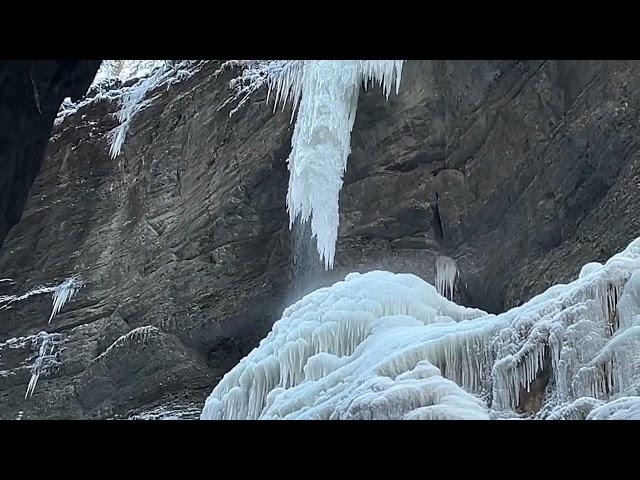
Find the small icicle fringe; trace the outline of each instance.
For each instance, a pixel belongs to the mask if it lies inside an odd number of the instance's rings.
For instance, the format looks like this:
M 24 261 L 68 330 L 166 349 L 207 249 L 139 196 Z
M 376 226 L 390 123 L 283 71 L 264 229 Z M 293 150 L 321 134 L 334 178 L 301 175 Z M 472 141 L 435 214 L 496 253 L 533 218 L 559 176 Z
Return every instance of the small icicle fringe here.
M 186 80 L 196 72 L 200 66 L 198 62 L 184 61 L 176 64 L 166 61 L 149 61 L 147 65 L 137 66 L 134 61 L 127 71 L 122 72 L 125 78 L 139 73 L 146 75 L 131 86 L 120 89 L 115 92 L 120 107 L 116 115 L 119 122 L 118 126 L 109 133 L 110 155 L 113 160 L 121 154 L 130 126 L 135 116 L 150 105 L 160 94 L 156 94 L 152 97 L 148 97 L 148 93 L 164 85 L 168 88 L 173 84 Z
M 129 120 L 124 127 L 114 129 L 109 136 L 111 155 L 116 156 L 121 152 L 122 144 L 114 146 L 113 141 L 124 142 L 126 135 L 126 131 L 133 115 L 143 109 L 148 103 L 143 103 L 146 93 L 162 85 L 167 85 L 167 89 L 172 85 L 188 79 L 202 67 L 204 61 L 180 61 L 176 63 L 172 61 L 162 60 L 156 61 L 124 61 L 127 65 L 117 74 L 109 63 L 115 61 L 104 61 L 85 97 L 75 104 L 69 97 L 64 98 L 53 125 L 59 126 L 64 123 L 65 119 L 73 116 L 89 105 L 102 101 L 116 101 L 120 103 L 121 108 L 118 115 L 120 121 L 126 116 Z M 161 72 L 169 72 L 160 82 L 154 85 L 147 83 L 148 79 Z M 122 87 L 120 82 L 132 79 L 141 77 L 134 85 Z M 136 62 L 142 62 L 136 66 Z
M 451 258 L 444 256 L 436 256 L 435 273 L 435 286 L 439 294 L 450 300 L 453 300 L 455 285 L 458 276 L 458 272 L 456 262 Z

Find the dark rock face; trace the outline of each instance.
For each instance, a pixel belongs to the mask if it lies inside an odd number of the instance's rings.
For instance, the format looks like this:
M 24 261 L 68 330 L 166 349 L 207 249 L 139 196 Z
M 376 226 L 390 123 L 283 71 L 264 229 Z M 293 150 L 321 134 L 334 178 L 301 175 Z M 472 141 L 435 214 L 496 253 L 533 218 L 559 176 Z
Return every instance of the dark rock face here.
M 121 158 L 109 159 L 106 135 L 115 125 L 115 104 L 98 103 L 78 112 L 54 130 L 41 172 L 35 182 L 20 223 L 9 233 L 0 252 L 0 271 L 16 283 L 0 287 L 0 296 L 79 274 L 87 284 L 48 326 L 51 297 L 35 296 L 0 312 L 0 342 L 45 330 L 64 334 L 61 367 L 39 380 L 33 397 L 23 400 L 30 373 L 24 363 L 27 350 L 0 348 L 0 418 L 15 418 L 20 410 L 25 418 L 61 417 L 74 418 L 127 416 L 160 405 L 200 405 L 218 380 L 260 341 L 287 304 L 313 289 L 343 278 L 347 272 L 381 269 L 414 273 L 432 282 L 436 254 L 456 258 L 461 274 L 458 300 L 494 312 L 525 301 L 554 283 L 575 279 L 583 263 L 605 260 L 640 234 L 635 188 L 638 184 L 638 127 L 640 64 L 636 62 L 506 61 L 413 61 L 406 63 L 400 93 L 386 101 L 378 89 L 361 94 L 352 140 L 352 151 L 340 200 L 341 220 L 334 272 L 324 272 L 305 227 L 289 231 L 285 202 L 288 174 L 286 164 L 292 130 L 289 111 L 273 114 L 262 91 L 232 119 L 219 106 L 229 95 L 230 73 L 214 79 L 215 61 L 186 82 L 154 92 L 159 97 L 134 119 Z
M 259 341 L 280 314 L 288 281 L 288 231 L 283 203 L 287 182 L 286 157 L 291 127 L 285 114 L 273 115 L 271 109 L 255 103 L 246 114 L 228 119 L 229 110 L 217 111 L 227 96 L 230 76 L 215 80 L 211 76 L 218 66 L 212 63 L 193 79 L 153 93 L 160 97 L 139 114 L 130 130 L 124 154 L 114 161 L 108 155 L 107 133 L 118 123 L 112 115 L 118 105 L 104 101 L 80 110 L 54 130 L 42 171 L 33 187 L 22 221 L 8 236 L 0 254 L 3 276 L 16 280 L 2 294 L 24 292 L 35 285 L 56 283 L 71 275 L 80 274 L 86 285 L 71 303 L 47 326 L 52 298 L 48 295 L 35 296 L 0 312 L 0 339 L 30 335 L 42 330 L 62 332 L 67 336 L 60 359 L 63 367 L 40 380 L 33 397 L 23 400 L 26 383 L 1 384 L 0 416 L 13 419 L 21 409 L 25 418 L 60 417 L 111 417 L 137 413 L 137 407 L 161 404 L 202 402 L 218 379 Z M 156 327 L 146 352 L 139 354 L 137 342 L 124 342 L 120 349 L 108 348 L 121 336 L 146 325 Z M 68 402 L 54 413 L 49 393 L 64 384 Z
M 31 186 L 39 171 L 55 117 L 62 101 L 66 97 L 78 98 L 86 92 L 98 69 L 100 61 L 0 61 L 0 133 L 0 167 L 2 171 L 0 178 L 0 247 L 9 230 L 19 222 Z

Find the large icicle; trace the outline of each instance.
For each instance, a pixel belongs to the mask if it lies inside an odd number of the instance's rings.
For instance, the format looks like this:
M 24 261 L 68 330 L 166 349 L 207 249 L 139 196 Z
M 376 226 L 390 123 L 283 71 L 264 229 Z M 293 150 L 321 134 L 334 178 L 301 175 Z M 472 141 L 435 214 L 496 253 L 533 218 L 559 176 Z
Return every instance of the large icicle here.
M 275 85 L 276 103 L 291 100 L 295 109 L 299 103 L 298 115 L 292 139 L 292 149 L 288 161 L 290 174 L 287 201 L 291 227 L 298 216 L 303 222 L 311 218 L 312 233 L 316 238 L 318 252 L 327 269 L 333 268 L 339 219 L 339 193 L 343 183 L 342 179 L 350 152 L 351 133 L 355 120 L 358 98 L 363 81 L 376 80 L 382 85 L 387 98 L 394 83 L 399 89 L 402 61 L 371 61 L 357 60 L 351 61 L 340 60 L 336 61 L 305 61 L 302 68 L 278 77 Z
M 311 217 L 312 233 L 316 237 L 318 252 L 327 269 L 333 267 L 339 218 L 338 205 L 339 192 L 343 183 L 342 179 L 350 152 L 350 137 L 354 122 L 361 79 L 359 62 L 339 61 L 323 61 L 307 63 L 301 80 L 303 92 L 292 139 L 292 150 L 288 160 L 290 174 L 287 201 L 291 227 L 298 215 L 304 223 Z M 293 83 L 283 91 L 300 88 L 299 84 Z
M 252 61 L 226 61 L 217 73 L 231 67 L 243 67 L 242 75 L 231 82 L 231 86 L 237 93 L 219 108 L 225 108 L 230 102 L 238 100 L 238 106 L 229 112 L 232 116 L 247 100 L 249 95 L 265 84 L 269 86 L 268 98 L 275 96 L 274 111 L 281 103 L 283 110 L 288 103 L 292 104 L 292 122 L 297 109 L 297 118 L 292 139 L 292 148 L 288 161 L 290 175 L 287 201 L 291 227 L 298 216 L 303 222 L 311 218 L 312 234 L 316 239 L 318 252 L 327 269 L 333 268 L 339 219 L 338 207 L 339 195 L 350 150 L 351 132 L 354 124 L 359 93 L 364 81 L 365 87 L 371 82 L 377 82 L 382 86 L 384 94 L 388 98 L 394 86 L 397 94 L 399 89 L 403 60 L 298 60 Z

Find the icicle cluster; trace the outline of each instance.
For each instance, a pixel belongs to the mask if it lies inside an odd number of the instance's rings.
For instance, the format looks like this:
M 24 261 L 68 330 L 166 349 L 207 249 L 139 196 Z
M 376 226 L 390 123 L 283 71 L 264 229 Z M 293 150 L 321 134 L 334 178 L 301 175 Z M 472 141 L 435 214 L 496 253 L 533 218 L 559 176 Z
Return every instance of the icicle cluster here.
M 584 267 L 578 280 L 566 285 L 556 285 L 524 305 L 499 316 L 508 320 L 509 326 L 503 329 L 493 343 L 497 359 L 492 372 L 494 409 L 516 409 L 520 403 L 522 392 L 528 392 L 533 382 L 541 376 L 546 367 L 550 376 L 549 381 L 554 399 L 562 405 L 582 397 L 590 397 L 600 400 L 612 399 L 628 390 L 640 372 L 640 338 L 636 336 L 636 317 L 640 312 L 640 302 L 635 301 L 640 294 L 640 273 L 636 273 L 640 265 L 640 240 L 635 240 L 622 252 L 611 258 L 604 266 L 593 264 Z
M 49 324 L 56 314 L 63 308 L 65 304 L 75 296 L 78 291 L 84 284 L 77 275 L 64 280 L 60 285 L 46 287 L 42 286 L 37 287 L 21 295 L 10 295 L 0 296 L 0 310 L 10 308 L 14 302 L 25 300 L 32 296 L 48 293 L 52 293 L 53 301 L 52 310 L 48 322 Z
M 32 345 L 35 352 L 28 360 L 34 360 L 31 368 L 32 374 L 25 394 L 25 398 L 32 396 L 39 378 L 52 368 L 61 364 L 54 353 L 55 348 L 62 342 L 62 334 L 57 333 L 51 334 L 43 330 L 35 336 L 32 341 Z
M 52 311 L 48 323 L 50 323 L 53 318 L 76 293 L 84 286 L 78 277 L 72 277 L 55 287 L 52 293 L 53 303 Z
M 204 406 L 202 419 L 287 418 L 359 419 L 380 418 L 507 418 L 522 409 L 523 395 L 531 393 L 534 385 L 543 404 L 536 418 L 640 418 L 640 238 L 603 265 L 590 264 L 572 284 L 554 286 L 523 305 L 496 316 L 459 306 L 438 294 L 436 288 L 412 275 L 375 272 L 348 275 L 344 281 L 311 293 L 287 309 L 265 339 L 218 383 Z

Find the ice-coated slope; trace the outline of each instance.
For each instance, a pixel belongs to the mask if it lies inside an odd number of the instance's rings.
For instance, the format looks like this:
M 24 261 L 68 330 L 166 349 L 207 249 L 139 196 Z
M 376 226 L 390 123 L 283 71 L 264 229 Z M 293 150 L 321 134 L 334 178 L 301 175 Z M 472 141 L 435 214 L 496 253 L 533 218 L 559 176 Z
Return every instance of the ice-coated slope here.
M 434 287 L 413 275 L 375 271 L 364 274 L 349 274 L 344 281 L 311 293 L 287 309 L 265 339 L 218 383 L 205 404 L 201 419 L 253 419 L 257 418 L 320 419 L 472 419 L 536 414 L 536 418 L 636 418 L 640 371 L 640 238 L 603 265 L 591 264 L 584 267 L 578 279 L 566 285 L 556 285 L 523 305 L 496 316 L 478 310 L 461 307 L 439 295 Z M 539 397 L 539 405 L 530 406 L 534 393 Z
M 439 340 L 448 336 L 451 346 L 467 328 L 475 329 L 476 322 L 462 320 L 492 318 L 484 312 L 459 306 L 438 295 L 435 288 L 412 275 L 376 271 L 365 274 L 350 274 L 344 281 L 312 293 L 287 309 L 261 344 L 222 380 L 207 402 L 202 418 L 384 418 L 423 417 L 445 415 L 456 418 L 463 416 L 486 417 L 486 408 L 481 402 L 441 376 L 439 370 L 426 360 L 425 352 L 435 347 L 434 356 L 452 353 Z

